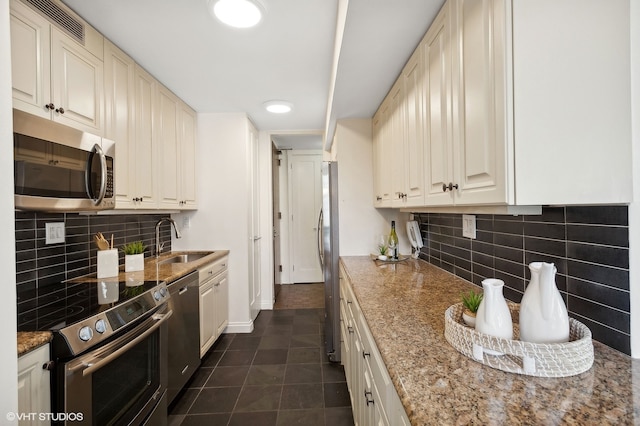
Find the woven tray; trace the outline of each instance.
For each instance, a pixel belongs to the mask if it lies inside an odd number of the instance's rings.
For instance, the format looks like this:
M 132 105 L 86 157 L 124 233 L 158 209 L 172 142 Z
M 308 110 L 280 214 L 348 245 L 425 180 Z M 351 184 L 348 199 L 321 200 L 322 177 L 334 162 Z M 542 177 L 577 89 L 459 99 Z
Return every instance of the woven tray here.
M 541 377 L 564 377 L 576 375 L 589 370 L 593 364 L 594 356 L 591 331 L 583 324 L 569 317 L 570 333 L 569 342 L 563 343 L 539 344 L 519 341 L 519 327 L 517 323 L 519 316 L 519 304 L 508 302 L 514 324 L 514 340 L 495 337 L 479 332 L 472 328 L 465 325 L 462 319 L 463 304 L 459 303 L 451 306 L 445 311 L 445 337 L 450 344 L 461 353 L 481 363 L 500 370 L 520 374 Z M 488 355 L 484 349 L 503 353 L 503 355 Z

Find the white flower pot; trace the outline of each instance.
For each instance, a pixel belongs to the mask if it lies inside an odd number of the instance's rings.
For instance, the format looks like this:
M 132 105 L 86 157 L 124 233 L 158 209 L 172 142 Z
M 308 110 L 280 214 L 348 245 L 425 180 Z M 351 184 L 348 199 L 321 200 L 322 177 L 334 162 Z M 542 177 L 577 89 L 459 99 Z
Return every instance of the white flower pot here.
M 465 309 L 462 314 L 463 321 L 464 321 L 466 325 L 475 328 L 476 322 L 476 315 L 469 315 L 468 311 Z
M 144 255 L 142 252 L 141 254 L 129 255 L 125 255 L 125 272 L 142 271 L 144 270 Z

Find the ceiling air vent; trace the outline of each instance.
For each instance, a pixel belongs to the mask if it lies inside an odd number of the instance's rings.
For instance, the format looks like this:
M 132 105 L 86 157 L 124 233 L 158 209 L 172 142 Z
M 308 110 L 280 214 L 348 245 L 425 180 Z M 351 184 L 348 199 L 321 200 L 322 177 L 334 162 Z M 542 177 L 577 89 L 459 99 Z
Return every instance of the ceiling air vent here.
M 22 0 L 26 3 L 47 17 L 51 22 L 55 24 L 79 42 L 84 45 L 85 41 L 85 31 L 84 24 L 78 20 L 68 12 L 51 0 Z

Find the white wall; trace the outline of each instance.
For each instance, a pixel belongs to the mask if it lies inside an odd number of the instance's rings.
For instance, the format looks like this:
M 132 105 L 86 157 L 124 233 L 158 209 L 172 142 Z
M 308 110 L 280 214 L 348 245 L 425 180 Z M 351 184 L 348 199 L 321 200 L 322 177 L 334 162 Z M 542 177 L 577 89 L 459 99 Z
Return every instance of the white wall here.
M 395 220 L 400 246 L 399 251 L 403 254 L 410 254 L 410 247 L 406 234 L 406 222 L 409 218 L 409 214 L 392 209 L 377 209 L 373 207 L 373 160 L 372 119 L 344 119 L 337 122 L 335 137 L 333 142 L 331 157 L 337 160 L 338 166 L 339 228 L 339 246 L 340 256 L 367 255 L 376 251 L 379 235 L 388 235 L 391 221 Z
M 2 203 L 0 210 L 0 220 L 5 238 L 0 242 L 0 269 L 3 273 L 2 296 L 0 300 L 0 310 L 2 314 L 2 326 L 0 330 L 0 361 L 2 368 L 2 375 L 0 397 L 0 424 L 6 422 L 6 414 L 10 412 L 16 412 L 18 408 L 17 395 L 17 349 L 16 332 L 17 328 L 16 305 L 15 254 L 13 192 L 13 164 L 11 70 L 9 23 L 9 0 L 0 0 L 0 65 L 0 122 L 0 199 L 12 201 Z
M 248 166 L 247 116 L 243 113 L 228 113 L 226 114 L 198 114 L 197 158 L 198 211 L 173 215 L 182 231 L 182 239 L 172 239 L 172 249 L 177 250 L 189 249 L 194 250 L 230 249 L 229 264 L 229 322 L 227 333 L 252 331 L 253 327 L 249 309 L 249 245 Z M 190 218 L 190 228 L 183 227 L 185 216 Z
M 632 113 L 633 179 L 634 201 L 629 208 L 630 270 L 631 329 L 631 350 L 633 358 L 640 358 L 640 234 L 640 0 L 631 0 L 631 11 L 630 15 L 631 25 L 631 87 Z

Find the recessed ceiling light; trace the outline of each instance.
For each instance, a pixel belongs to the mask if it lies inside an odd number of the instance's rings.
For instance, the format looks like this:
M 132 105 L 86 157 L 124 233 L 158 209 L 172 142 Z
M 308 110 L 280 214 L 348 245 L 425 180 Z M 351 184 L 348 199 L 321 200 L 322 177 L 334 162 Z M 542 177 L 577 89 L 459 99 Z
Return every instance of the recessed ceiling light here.
M 208 4 L 211 14 L 227 25 L 239 28 L 247 28 L 252 27 L 258 24 L 262 18 L 263 13 L 263 9 L 260 3 L 255 0 L 208 0 Z
M 263 104 L 265 108 L 268 112 L 280 114 L 289 112 L 293 109 L 293 104 L 289 102 L 285 101 L 274 100 L 272 101 L 268 101 Z

